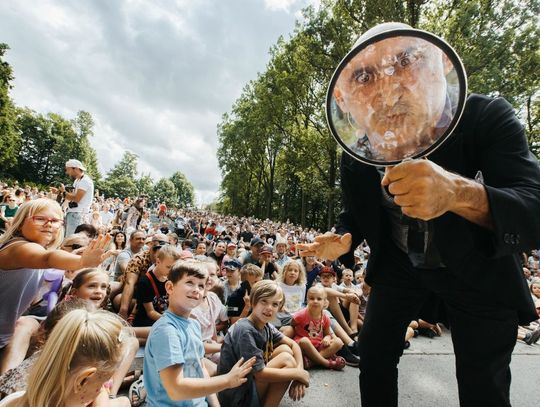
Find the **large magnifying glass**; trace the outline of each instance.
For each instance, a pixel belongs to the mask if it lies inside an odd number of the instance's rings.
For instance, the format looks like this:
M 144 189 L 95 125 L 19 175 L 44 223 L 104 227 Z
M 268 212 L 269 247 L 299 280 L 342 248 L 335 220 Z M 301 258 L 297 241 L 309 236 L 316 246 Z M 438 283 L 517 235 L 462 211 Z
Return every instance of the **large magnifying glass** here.
M 440 146 L 451 134 L 456 126 L 463 111 L 467 90 L 466 74 L 462 62 L 453 48 L 440 38 L 430 33 L 410 28 L 401 28 L 383 32 L 362 41 L 351 50 L 340 63 L 333 76 L 327 93 L 326 108 L 327 118 L 332 134 L 345 151 L 354 158 L 364 163 L 377 166 L 388 166 L 395 165 L 407 159 L 413 159 L 427 156 Z

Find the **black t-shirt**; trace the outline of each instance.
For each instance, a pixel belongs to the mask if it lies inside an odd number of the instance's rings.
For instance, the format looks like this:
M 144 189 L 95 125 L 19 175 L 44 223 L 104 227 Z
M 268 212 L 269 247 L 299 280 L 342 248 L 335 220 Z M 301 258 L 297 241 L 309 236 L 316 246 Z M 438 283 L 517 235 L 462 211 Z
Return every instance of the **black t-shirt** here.
M 168 307 L 168 296 L 165 287 L 165 282 L 159 281 L 152 271 L 149 271 L 147 274 L 143 275 L 137 284 L 136 294 L 135 297 L 137 301 L 137 312 L 132 326 L 152 326 L 155 321 L 149 318 L 144 307 L 144 303 L 152 303 L 155 310 L 162 314 Z M 157 294 L 148 276 L 149 274 L 155 284 L 159 294 Z
M 237 289 L 228 297 L 226 307 L 227 305 L 227 315 L 230 317 L 238 317 L 241 313 L 244 307 L 245 303 L 243 298 L 247 290 L 248 294 L 250 290 L 250 285 L 248 281 L 243 281 L 238 289 Z
M 252 232 L 246 231 L 244 231 L 240 233 L 240 238 L 245 242 L 249 244 L 254 236 Z
M 271 280 L 273 279 L 272 275 L 274 272 L 278 272 L 278 269 L 274 262 L 270 262 L 266 264 L 264 271 L 263 279 L 267 280 Z M 262 263 L 257 263 L 258 266 L 262 268 Z

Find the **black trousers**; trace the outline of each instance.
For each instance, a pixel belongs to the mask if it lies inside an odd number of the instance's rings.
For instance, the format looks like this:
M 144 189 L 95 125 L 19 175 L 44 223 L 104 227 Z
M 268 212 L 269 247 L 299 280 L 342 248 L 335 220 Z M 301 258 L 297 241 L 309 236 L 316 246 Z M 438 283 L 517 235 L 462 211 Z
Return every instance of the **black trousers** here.
M 426 301 L 436 296 L 444 303 L 451 332 L 456 361 L 456 372 L 461 406 L 487 407 L 510 406 L 509 394 L 511 375 L 509 366 L 512 352 L 516 342 L 518 322 L 517 312 L 497 303 L 496 296 L 504 296 L 505 287 L 501 287 L 500 292 L 488 295 L 477 288 L 468 286 L 446 269 L 414 269 L 405 254 L 393 247 L 393 255 L 385 255 L 384 263 L 375 271 L 364 323 L 359 339 L 360 361 L 360 393 L 363 407 L 379 406 L 390 407 L 398 405 L 397 366 L 403 351 L 404 338 L 407 326 L 413 319 L 417 319 L 420 311 Z M 489 334 L 488 341 L 481 333 Z

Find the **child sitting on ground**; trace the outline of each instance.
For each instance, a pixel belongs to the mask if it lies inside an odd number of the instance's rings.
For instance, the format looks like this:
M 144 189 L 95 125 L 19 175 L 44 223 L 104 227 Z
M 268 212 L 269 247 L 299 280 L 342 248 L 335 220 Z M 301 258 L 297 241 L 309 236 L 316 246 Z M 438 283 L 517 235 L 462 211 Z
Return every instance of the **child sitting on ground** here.
M 347 363 L 343 357 L 334 355 L 344 346 L 342 340 L 335 336 L 330 328 L 330 319 L 324 312 L 325 305 L 327 300 L 324 288 L 315 286 L 309 289 L 307 295 L 307 307 L 295 313 L 291 324 L 295 331 L 295 335 L 294 339 L 299 345 L 304 356 L 304 365 L 307 370 L 315 364 L 320 365 L 333 370 L 342 370 Z
M 235 290 L 239 288 L 240 284 L 240 271 L 242 264 L 237 260 L 235 259 L 223 260 L 223 268 L 225 275 L 225 280 L 223 284 L 224 292 L 224 302 L 227 303 L 229 297 Z
M 2 407 L 87 406 L 92 402 L 101 405 L 108 405 L 108 397 L 105 387 L 124 356 L 124 339 L 130 336 L 129 328 L 125 327 L 121 319 L 112 313 L 100 310 L 92 312 L 82 309 L 78 309 L 70 312 L 61 319 L 54 328 L 30 373 L 26 391 L 11 394 L 0 403 Z M 121 406 L 129 406 L 129 400 L 122 398 L 114 405 Z
M 295 261 L 290 261 L 284 265 L 282 273 L 280 273 L 277 280 L 284 293 L 284 303 L 281 309 L 277 314 L 276 319 L 273 323 L 277 328 L 290 325 L 293 313 L 303 308 L 306 291 L 306 275 L 302 263 Z
M 218 373 L 224 373 L 228 371 L 240 360 L 255 357 L 256 361 L 253 367 L 253 374 L 248 375 L 248 382 L 237 389 L 219 392 L 219 400 L 222 406 L 249 406 L 262 405 L 270 407 L 277 407 L 290 385 L 289 395 L 294 401 L 304 397 L 305 387 L 309 385 L 309 375 L 303 368 L 302 356 L 300 348 L 294 341 L 280 333 L 274 326 L 268 323 L 273 319 L 284 300 L 282 289 L 274 280 L 263 280 L 253 286 L 250 296 L 250 302 L 252 306 L 252 313 L 246 318 L 240 320 L 230 328 L 222 347 L 220 362 L 218 366 Z
M 78 298 L 92 302 L 97 309 L 103 308 L 106 305 L 109 298 L 108 293 L 110 283 L 108 274 L 105 270 L 98 268 L 86 268 L 79 271 L 73 282 L 68 294 L 64 300 L 67 301 Z M 138 339 L 130 337 L 125 340 L 124 346 L 126 350 L 124 357 L 116 370 L 112 378 L 112 384 L 109 392 L 114 396 L 118 393 L 120 387 L 126 377 L 139 347 Z
M 238 319 L 247 317 L 250 310 L 250 291 L 252 286 L 263 278 L 263 270 L 259 267 L 253 264 L 246 264 L 240 269 L 240 274 L 242 282 L 239 288 L 231 294 L 227 301 L 227 312 L 231 322 L 231 324 L 235 323 Z
M 320 282 L 317 286 L 324 288 L 328 302 L 328 307 L 332 315 L 344 329 L 349 336 L 353 337 L 357 335 L 358 331 L 358 323 L 359 295 L 353 292 L 349 292 L 345 289 L 341 289 L 335 284 L 336 274 L 334 270 L 330 267 L 324 267 L 319 271 Z
M 217 294 L 211 291 L 212 285 L 216 282 L 210 275 L 206 284 L 206 290 L 202 302 L 192 310 L 191 317 L 197 320 L 201 326 L 201 334 L 205 352 L 205 358 L 209 360 L 206 366 L 210 376 L 214 376 L 217 369 L 217 364 L 219 361 L 221 346 L 223 340 L 223 336 L 218 336 L 218 331 L 225 327 L 228 321 L 227 312 L 225 307 L 220 300 Z M 214 260 L 201 263 L 208 268 L 209 273 L 216 270 L 217 263 Z
M 165 289 L 165 284 L 168 275 L 174 262 L 179 259 L 181 254 L 175 246 L 171 245 L 165 245 L 157 252 L 155 265 L 153 269 L 149 269 L 140 279 L 137 285 L 135 297 L 137 301 L 137 311 L 133 322 L 133 326 L 138 327 L 148 327 L 153 325 L 162 315 L 167 308 L 168 304 L 167 293 Z
M 206 406 L 207 402 L 212 405 L 217 405 L 217 399 L 214 393 L 226 389 L 236 387 L 246 382 L 245 376 L 249 374 L 255 362 L 254 358 L 245 362 L 241 359 L 224 374 L 210 378 L 203 362 L 204 352 L 201 336 L 200 324 L 190 317 L 191 311 L 201 303 L 205 291 L 208 278 L 208 270 L 204 264 L 179 260 L 172 267 L 165 285 L 169 298 L 169 306 L 162 316 L 153 326 L 146 345 L 144 363 L 144 385 L 147 392 L 147 407 L 188 406 Z M 190 402 L 179 403 L 183 400 Z

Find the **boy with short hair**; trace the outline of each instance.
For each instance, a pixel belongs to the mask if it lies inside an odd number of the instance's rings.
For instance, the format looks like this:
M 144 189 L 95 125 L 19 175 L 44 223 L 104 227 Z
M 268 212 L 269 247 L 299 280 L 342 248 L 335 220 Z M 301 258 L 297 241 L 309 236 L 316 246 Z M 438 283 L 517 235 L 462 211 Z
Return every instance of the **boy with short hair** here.
M 336 272 L 330 267 L 323 267 L 319 273 L 320 281 L 317 285 L 325 289 L 328 300 L 330 312 L 343 328 L 349 336 L 354 337 L 358 332 L 358 320 L 359 296 L 352 292 L 340 292 L 334 284 L 336 279 Z
M 303 369 L 302 354 L 298 344 L 281 333 L 269 322 L 274 319 L 284 300 L 283 291 L 277 282 L 269 280 L 258 281 L 253 287 L 250 296 L 252 311 L 248 317 L 240 320 L 230 328 L 222 346 L 220 361 L 218 367 L 218 373 L 226 372 L 240 360 L 255 357 L 256 361 L 253 367 L 253 373 L 247 376 L 247 383 L 234 390 L 224 390 L 217 395 L 222 406 L 278 406 L 288 388 L 290 397 L 294 400 L 298 400 L 304 396 L 305 389 L 309 384 L 309 374 Z
M 240 284 L 240 274 L 239 270 L 241 269 L 242 265 L 238 260 L 234 259 L 230 259 L 223 262 L 223 268 L 225 271 L 225 280 L 223 284 L 224 296 L 224 300 L 227 304 L 228 299 L 235 290 L 239 288 Z
M 250 291 L 252 286 L 263 278 L 263 270 L 259 267 L 250 263 L 243 266 L 240 271 L 240 275 L 242 282 L 239 288 L 230 295 L 227 301 L 227 310 L 231 323 L 235 323 L 238 319 L 247 317 L 250 310 Z
M 132 325 L 138 327 L 152 326 L 162 315 L 168 306 L 167 291 L 166 293 L 165 284 L 167 277 L 174 262 L 180 258 L 180 253 L 175 246 L 169 245 L 165 245 L 157 252 L 155 266 L 150 268 L 141 278 L 137 285 L 135 297 L 137 301 L 137 311 Z
M 210 378 L 203 363 L 204 349 L 201 338 L 200 323 L 190 317 L 191 310 L 201 303 L 208 278 L 208 271 L 204 265 L 180 260 L 175 263 L 171 269 L 165 287 L 169 296 L 169 308 L 153 326 L 146 345 L 144 363 L 144 385 L 147 392 L 147 407 L 188 406 L 218 406 L 216 393 L 222 390 L 236 387 L 246 382 L 246 378 L 255 362 L 254 358 L 244 363 L 242 358 L 225 374 Z

